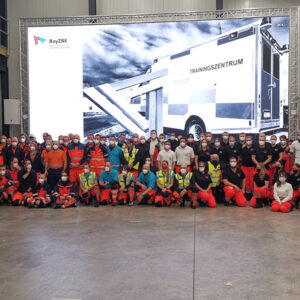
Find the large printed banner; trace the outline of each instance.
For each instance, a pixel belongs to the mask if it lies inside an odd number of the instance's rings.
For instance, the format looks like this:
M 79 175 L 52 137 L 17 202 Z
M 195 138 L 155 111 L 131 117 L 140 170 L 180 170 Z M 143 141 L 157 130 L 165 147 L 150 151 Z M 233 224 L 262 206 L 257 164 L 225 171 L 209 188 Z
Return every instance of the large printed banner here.
M 289 17 L 270 18 L 238 19 L 211 21 L 168 22 L 156 23 L 50 27 L 30 27 L 28 31 L 30 118 L 30 131 L 40 137 L 45 130 L 57 138 L 58 134 L 78 133 L 85 138 L 89 133 L 105 135 L 127 133 L 136 133 L 148 136 L 151 129 L 168 134 L 173 131 L 182 134 L 193 133 L 197 139 L 202 131 L 210 131 L 219 133 L 225 130 L 235 133 L 241 132 L 254 133 L 273 130 L 287 131 L 286 113 L 288 105 L 288 85 Z

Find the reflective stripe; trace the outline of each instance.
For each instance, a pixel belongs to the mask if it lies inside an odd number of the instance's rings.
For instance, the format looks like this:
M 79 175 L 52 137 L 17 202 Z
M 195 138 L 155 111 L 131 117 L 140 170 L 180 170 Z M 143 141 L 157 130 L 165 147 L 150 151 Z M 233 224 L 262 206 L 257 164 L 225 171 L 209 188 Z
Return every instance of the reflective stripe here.
M 218 164 L 215 168 L 214 165 L 210 162 L 208 162 L 208 167 L 210 174 L 211 172 L 212 187 L 215 187 L 220 185 L 220 179 L 221 171 L 219 170 L 220 171 L 215 171 L 216 168 L 220 168 L 220 164 Z
M 192 177 L 192 173 L 190 172 L 188 172 L 186 176 L 183 178 L 180 174 L 176 174 L 175 176 L 178 182 L 180 190 L 181 189 L 182 189 L 189 186 L 190 184 L 190 182 Z
M 105 169 L 105 166 L 89 166 L 93 169 Z
M 160 185 L 161 185 L 165 187 L 166 187 L 170 184 L 171 180 L 171 178 L 174 172 L 173 171 L 169 171 L 169 178 L 167 178 L 166 173 L 165 175 L 161 169 L 160 171 L 156 172 L 156 177 L 157 175 Z
M 90 161 L 104 161 L 104 159 L 102 158 L 91 158 Z

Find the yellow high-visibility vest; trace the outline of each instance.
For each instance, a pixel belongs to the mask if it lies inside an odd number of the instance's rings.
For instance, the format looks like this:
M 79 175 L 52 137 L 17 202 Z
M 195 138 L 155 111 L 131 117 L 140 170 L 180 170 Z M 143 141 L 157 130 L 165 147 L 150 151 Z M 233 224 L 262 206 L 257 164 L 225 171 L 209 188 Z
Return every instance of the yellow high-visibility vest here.
M 211 174 L 210 176 L 211 178 L 212 183 L 212 187 L 215 187 L 220 185 L 221 170 L 217 171 L 215 171 L 215 169 L 220 168 L 220 163 L 215 167 L 209 160 L 208 165 L 208 169 Z
M 183 189 L 189 186 L 191 181 L 192 175 L 191 171 L 190 173 L 189 171 L 184 178 L 180 173 L 179 173 L 175 175 L 176 180 L 177 178 L 178 184 L 180 189 Z
M 173 171 L 169 171 L 169 178 L 167 178 L 167 174 L 164 174 L 162 170 L 156 172 L 156 177 L 157 175 L 160 185 L 161 185 L 165 187 L 167 187 L 170 183 L 174 173 Z
M 138 149 L 134 147 L 132 150 L 132 151 L 130 154 L 128 148 L 125 148 L 124 151 L 124 158 L 127 160 L 128 164 L 132 164 L 134 162 L 137 152 L 138 154 L 139 149 Z M 137 163 L 133 166 L 133 169 L 138 170 L 139 166 L 139 162 Z

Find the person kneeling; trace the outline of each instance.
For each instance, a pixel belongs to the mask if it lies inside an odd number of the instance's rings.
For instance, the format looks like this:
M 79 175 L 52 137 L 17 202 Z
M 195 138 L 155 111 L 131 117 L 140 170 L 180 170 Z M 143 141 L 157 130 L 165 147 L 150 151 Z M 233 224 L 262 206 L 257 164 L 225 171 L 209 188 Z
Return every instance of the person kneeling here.
M 50 185 L 46 182 L 46 177 L 44 174 L 40 174 L 39 177 L 39 183 L 34 187 L 33 192 L 33 196 L 28 198 L 27 201 L 28 207 L 31 208 L 35 207 L 36 208 L 44 208 L 49 205 L 51 204 L 51 199 L 50 197 L 51 193 L 51 189 Z
M 100 189 L 98 185 L 98 183 L 97 176 L 95 172 L 91 172 L 89 166 L 86 162 L 84 165 L 84 172 L 79 174 L 79 180 L 80 186 L 79 195 L 86 205 L 88 205 L 92 197 L 94 205 L 96 207 L 100 206 L 99 205 L 100 199 Z
M 12 185 L 12 178 L 9 172 L 6 171 L 6 166 L 2 164 L 1 166 L 0 164 L 0 203 L 4 203 L 5 202 L 10 203 L 10 198 L 9 200 L 10 194 L 10 190 L 9 190 Z
M 272 203 L 271 211 L 276 212 L 280 211 L 285 213 L 289 212 L 292 208 L 293 190 L 293 188 L 291 184 L 286 182 L 287 177 L 287 173 L 285 171 L 281 171 L 279 174 L 278 181 L 275 183 L 273 193 L 274 200 Z
M 110 195 L 112 199 L 112 205 L 115 206 L 117 205 L 118 187 L 118 171 L 114 169 L 112 169 L 112 165 L 110 162 L 106 162 L 105 166 L 105 170 L 101 172 L 100 177 L 100 185 L 101 189 L 100 204 L 102 205 L 106 205 L 110 203 Z
M 173 196 L 179 201 L 181 207 L 185 207 L 185 202 L 190 196 L 191 200 L 191 208 L 195 208 L 194 204 L 197 202 L 198 194 L 194 191 L 192 194 L 192 188 L 194 185 L 194 177 L 192 173 L 187 171 L 188 167 L 186 164 L 181 164 L 181 168 L 179 173 L 175 175 L 174 188 L 175 192 L 174 190 Z
M 162 170 L 158 171 L 157 171 L 156 175 L 157 177 L 156 182 L 158 190 L 155 199 L 155 206 L 158 207 L 166 206 L 170 206 L 172 202 L 172 189 L 174 182 L 174 172 L 168 168 L 168 161 L 164 160 L 161 165 Z
M 211 178 L 209 175 L 204 162 L 199 162 L 199 170 L 197 170 L 194 174 L 196 191 L 194 192 L 198 192 L 198 197 L 200 200 L 200 206 L 202 207 L 206 205 L 207 205 L 212 208 L 216 208 L 216 202 L 211 189 L 212 183 Z M 192 205 L 196 206 L 196 202 Z
M 77 201 L 75 197 L 75 184 L 69 180 L 68 175 L 66 171 L 62 171 L 61 176 L 61 178 L 54 188 L 53 192 L 54 202 L 53 208 L 64 208 L 71 207 L 71 206 L 75 207 Z
M 139 205 L 144 204 L 153 204 L 153 201 L 156 194 L 156 177 L 150 170 L 150 166 L 147 164 L 145 164 L 141 173 L 140 173 L 135 186 L 135 189 L 138 202 Z
M 245 176 L 243 172 L 240 168 L 237 168 L 237 160 L 235 157 L 231 157 L 229 161 L 229 166 L 224 170 L 223 175 L 223 182 L 225 186 L 224 188 L 225 196 L 225 200 L 224 205 L 229 207 L 230 203 L 231 199 L 236 205 L 240 207 L 244 207 L 246 204 L 246 199 L 244 195 L 245 191 Z
M 134 186 L 134 175 L 130 172 L 128 172 L 128 167 L 124 165 L 122 172 L 118 177 L 119 181 L 119 185 L 118 204 L 121 205 L 125 205 L 129 199 L 128 205 L 131 206 L 133 205 L 134 197 L 135 193 Z

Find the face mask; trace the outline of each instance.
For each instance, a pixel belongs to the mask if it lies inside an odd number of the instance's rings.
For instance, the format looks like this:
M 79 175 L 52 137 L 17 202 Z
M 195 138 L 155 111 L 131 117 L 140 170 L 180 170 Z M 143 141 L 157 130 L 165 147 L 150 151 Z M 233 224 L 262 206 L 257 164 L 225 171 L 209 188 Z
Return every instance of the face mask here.
M 188 142 L 191 142 L 189 143 L 193 142 L 193 138 L 188 138 Z
M 84 168 L 84 173 L 89 173 L 89 169 L 88 168 Z
M 110 142 L 109 140 L 109 144 L 113 146 L 114 144 L 115 146 L 115 141 L 111 140 Z
M 230 165 L 232 168 L 235 168 L 237 164 L 236 162 L 231 162 Z
M 145 164 L 150 165 L 152 163 L 150 161 L 146 161 Z
M 170 149 L 170 145 L 166 145 L 164 146 L 165 150 L 169 150 Z
M 223 140 L 228 140 L 229 136 L 225 135 L 227 136 L 223 136 Z
M 37 149 L 33 146 L 31 146 L 30 149 L 31 151 L 35 151 Z
M 12 146 L 15 147 L 17 146 L 17 143 L 16 142 L 12 142 Z
M 160 143 L 163 143 L 164 141 L 164 139 L 160 139 Z
M 271 144 L 274 145 L 276 144 L 276 140 L 271 140 Z
M 286 178 L 284 177 L 279 177 L 279 181 L 282 183 L 286 181 Z
M 186 174 L 187 170 L 185 169 L 181 169 L 181 173 L 184 174 Z
M 143 174 L 146 174 L 144 175 L 148 174 L 148 170 L 147 169 L 143 169 Z
M 229 142 L 230 147 L 231 146 L 234 146 L 235 144 L 235 142 Z
M 64 142 L 64 146 L 67 147 L 69 143 L 68 142 Z
M 27 165 L 27 169 L 30 170 L 31 170 L 32 166 L 31 165 Z
M 6 172 L 4 171 L 0 171 L 0 173 L 3 177 L 4 176 Z
M 65 182 L 67 181 L 68 177 L 66 176 L 61 176 L 61 180 Z
M 18 167 L 18 163 L 14 163 L 13 166 L 13 168 L 17 168 Z
M 99 142 L 103 145 L 105 145 L 106 142 L 102 140 Z
M 136 142 L 138 141 L 138 138 L 133 138 L 133 141 Z
M 91 144 L 93 143 L 93 140 L 88 140 L 88 143 Z
M 252 141 L 246 141 L 246 144 L 250 146 L 251 144 L 252 146 Z
M 39 183 L 42 184 L 44 183 L 44 179 L 39 179 Z
M 105 171 L 108 172 L 110 171 L 110 168 L 109 167 L 105 167 Z
M 64 144 L 63 140 L 59 140 L 59 144 L 61 145 Z
M 94 143 L 97 145 L 101 142 L 99 141 L 101 140 L 95 139 Z
M 21 138 L 20 141 L 22 143 L 26 142 L 25 141 L 25 138 Z
M 46 148 L 47 150 L 51 150 L 51 146 L 47 145 Z
M 156 134 L 151 134 L 151 138 L 154 139 L 156 138 Z
M 122 171 L 123 176 L 126 176 L 127 175 L 127 171 Z
M 208 137 L 206 138 L 209 143 L 212 139 L 211 137 L 210 137 Z
M 165 165 L 163 165 L 162 168 L 163 170 L 167 170 L 165 169 L 169 168 Z
M 286 143 L 286 141 L 281 141 L 281 145 L 285 145 Z
M 207 143 L 202 143 L 202 147 L 206 147 L 207 145 Z
M 201 142 L 204 138 L 205 137 L 200 137 L 199 139 Z
M 199 167 L 199 171 L 202 172 L 205 170 L 205 167 Z
M 6 143 L 6 139 L 1 139 L 1 143 L 4 143 L 2 144 Z
M 240 141 L 243 142 L 245 141 L 245 137 L 240 137 Z
M 259 141 L 259 145 L 261 146 L 265 145 L 265 142 L 263 141 Z
M 175 140 L 177 138 L 174 136 L 170 136 L 170 140 Z
M 185 145 L 185 142 L 181 142 L 180 145 L 181 147 L 185 147 L 186 143 Z
M 73 142 L 76 144 L 78 144 L 79 140 L 77 139 L 73 139 Z
M 58 149 L 58 145 L 53 145 L 53 149 L 56 150 Z
M 216 160 L 212 160 L 212 164 L 215 166 L 218 165 L 218 161 Z
M 220 142 L 216 142 L 215 145 L 217 147 L 221 146 L 220 145 Z
M 141 144 L 145 144 L 146 140 L 145 142 L 145 139 L 142 139 L 140 140 Z

